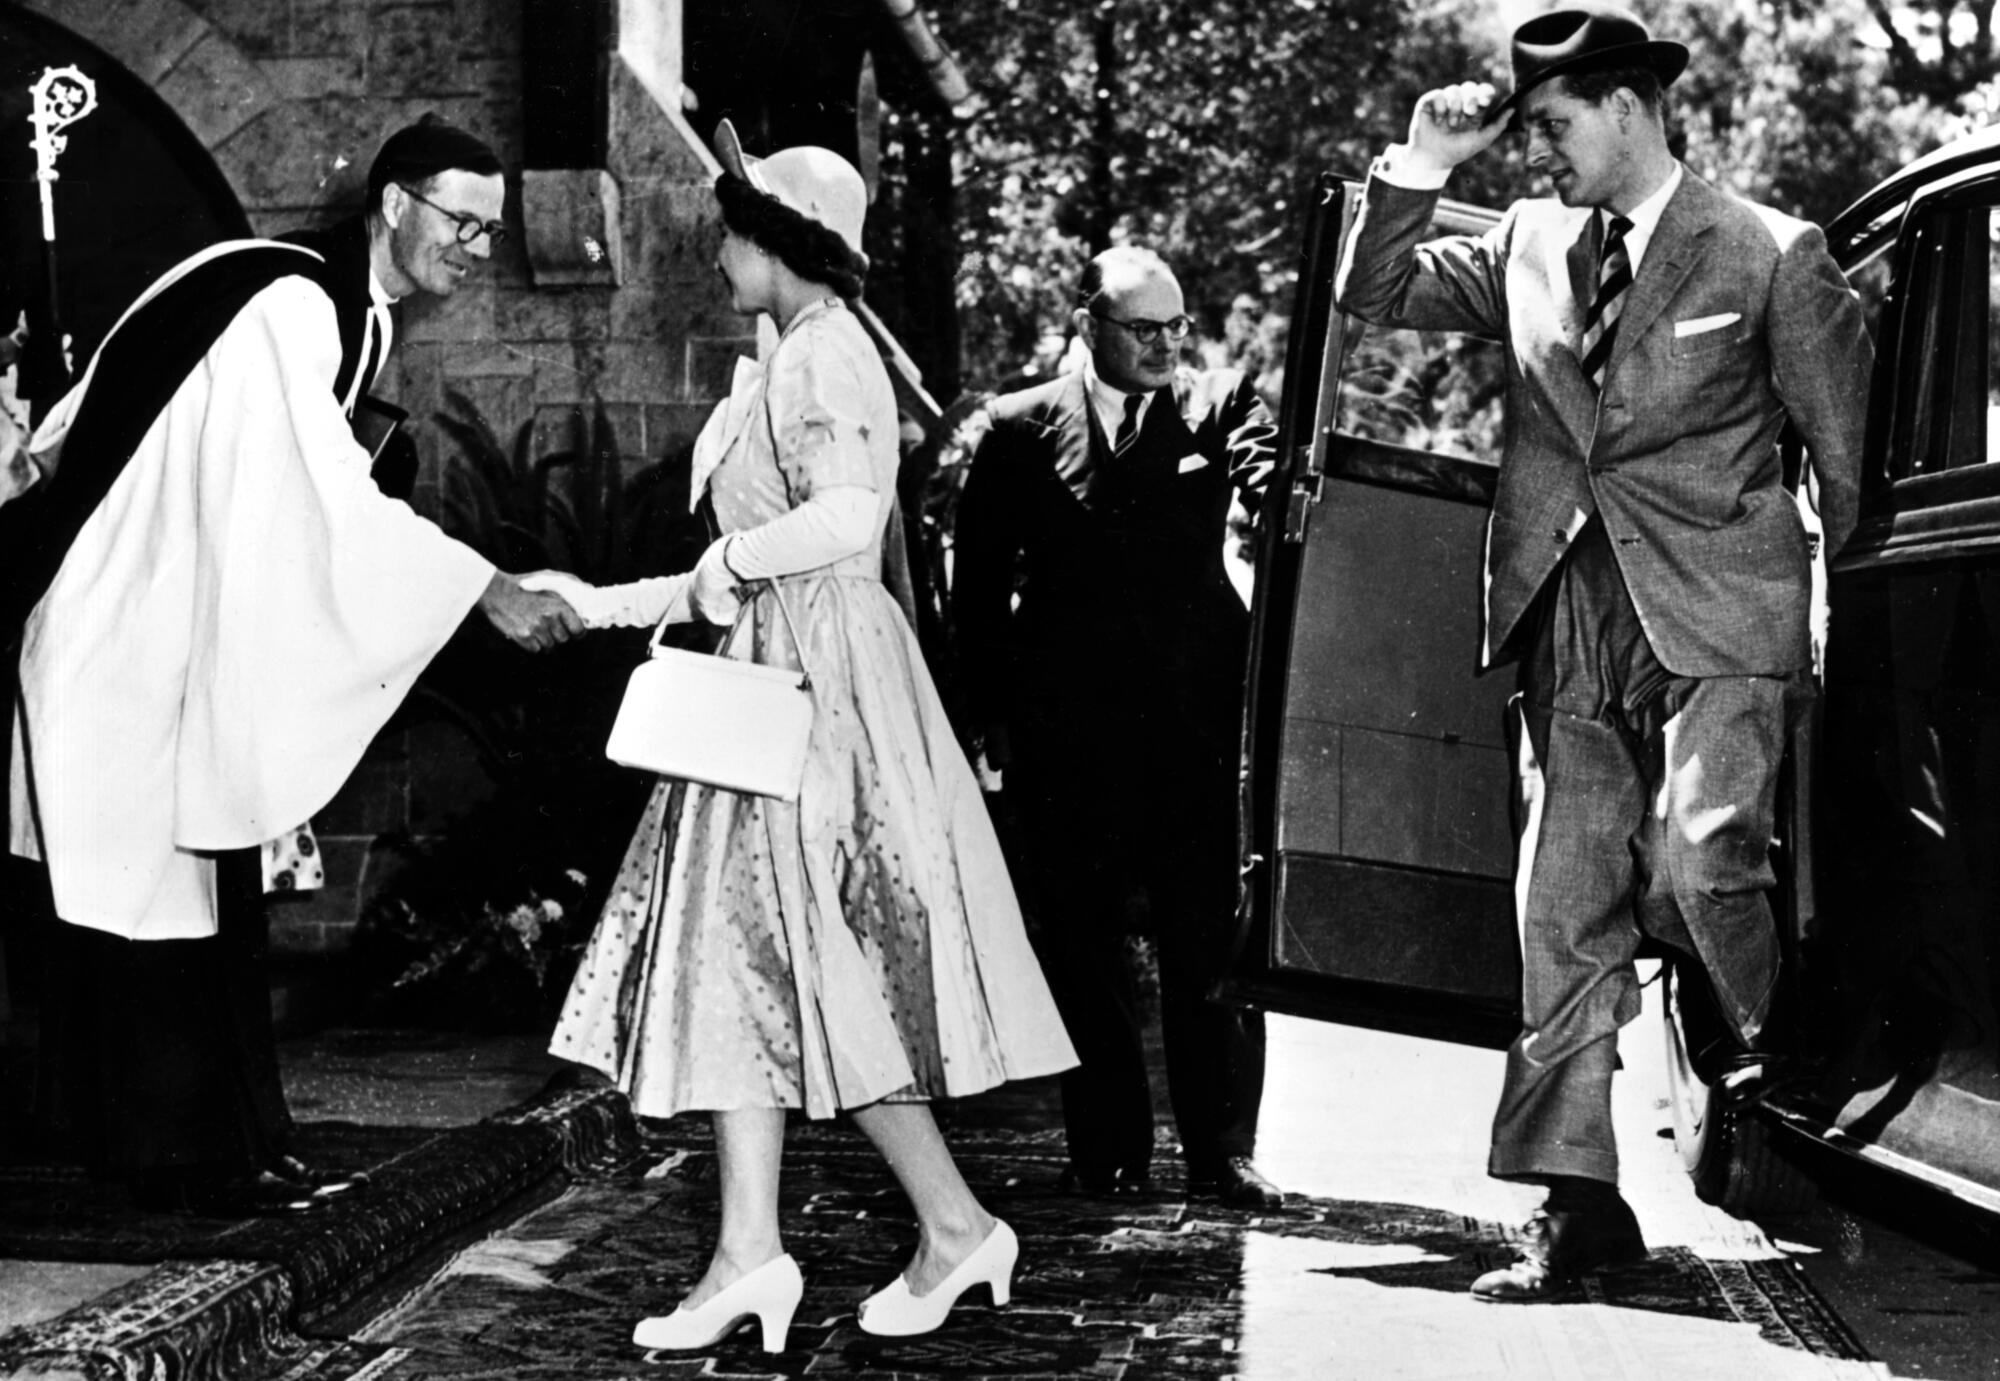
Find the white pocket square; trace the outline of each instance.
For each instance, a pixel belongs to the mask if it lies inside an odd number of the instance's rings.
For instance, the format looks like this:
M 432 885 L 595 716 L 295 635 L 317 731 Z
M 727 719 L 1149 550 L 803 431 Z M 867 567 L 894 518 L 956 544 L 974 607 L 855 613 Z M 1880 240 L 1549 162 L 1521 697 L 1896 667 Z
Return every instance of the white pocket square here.
M 1177 472 L 1183 475 L 1206 467 L 1209 463 L 1206 457 L 1199 454 L 1190 454 L 1180 459 Z
M 1741 320 L 1741 313 L 1731 312 L 1679 321 L 1675 323 L 1674 331 L 1675 337 L 1679 339 L 1710 332 L 1729 326 Z

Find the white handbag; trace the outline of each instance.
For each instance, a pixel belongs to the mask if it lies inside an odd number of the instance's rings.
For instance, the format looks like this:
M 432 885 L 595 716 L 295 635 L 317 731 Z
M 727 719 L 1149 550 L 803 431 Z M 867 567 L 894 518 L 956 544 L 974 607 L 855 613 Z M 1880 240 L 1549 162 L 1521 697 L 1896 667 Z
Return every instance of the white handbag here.
M 649 659 L 633 670 L 605 751 L 608 758 L 625 766 L 733 791 L 794 801 L 800 790 L 813 714 L 810 673 L 661 646 L 664 619 L 649 642 Z M 803 664 L 803 650 L 782 595 L 774 584 L 771 591 Z

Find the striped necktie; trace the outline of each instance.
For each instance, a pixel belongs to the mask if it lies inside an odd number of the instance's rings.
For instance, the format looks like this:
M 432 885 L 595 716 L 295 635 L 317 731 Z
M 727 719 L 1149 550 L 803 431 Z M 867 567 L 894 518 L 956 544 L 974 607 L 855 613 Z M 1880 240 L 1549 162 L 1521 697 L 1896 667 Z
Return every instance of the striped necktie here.
M 1597 293 L 1586 317 L 1579 352 L 1583 371 L 1594 389 L 1601 390 L 1606 368 L 1613 349 L 1623 296 L 1633 281 L 1631 261 L 1625 245 L 1625 236 L 1632 227 L 1630 221 L 1622 217 L 1612 217 L 1600 260 Z
M 1113 455 L 1122 455 L 1134 442 L 1137 436 L 1141 409 L 1146 395 L 1139 393 L 1132 393 L 1125 396 L 1123 416 L 1113 443 Z

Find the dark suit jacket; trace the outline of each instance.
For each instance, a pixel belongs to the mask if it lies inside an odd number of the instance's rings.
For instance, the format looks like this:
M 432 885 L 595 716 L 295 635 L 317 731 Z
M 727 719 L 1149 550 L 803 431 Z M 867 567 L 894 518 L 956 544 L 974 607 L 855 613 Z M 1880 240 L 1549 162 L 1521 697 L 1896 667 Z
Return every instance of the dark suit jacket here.
M 1509 354 L 1506 439 L 1487 547 L 1486 661 L 1506 660 L 1529 605 L 1561 558 L 1576 513 L 1601 515 L 1646 634 L 1667 669 L 1686 676 L 1781 674 L 1809 665 L 1810 566 L 1803 524 L 1784 482 L 1777 441 L 1789 418 L 1809 446 L 1828 553 L 1837 552 L 1854 526 L 1872 350 L 1858 305 L 1815 226 L 1720 193 L 1685 171 L 1646 249 L 1626 297 L 1601 397 L 1591 389 L 1575 354 L 1583 313 L 1594 293 L 1592 250 L 1579 244 L 1580 214 L 1550 199 L 1519 202 L 1488 234 L 1418 243 L 1437 198 L 1371 177 L 1335 283 L 1342 309 L 1378 324 L 1479 334 L 1502 342 Z
M 1042 743 L 1151 744 L 1163 752 L 1234 747 L 1239 717 L 1248 618 L 1225 573 L 1222 555 L 1232 491 L 1254 511 L 1272 469 L 1275 426 L 1241 372 L 1183 370 L 1149 407 L 1138 438 L 1123 457 L 1114 458 L 1078 373 L 999 399 L 991 405 L 992 428 L 979 447 L 956 515 L 952 607 L 967 706 L 976 724 L 1007 723 L 1018 750 Z

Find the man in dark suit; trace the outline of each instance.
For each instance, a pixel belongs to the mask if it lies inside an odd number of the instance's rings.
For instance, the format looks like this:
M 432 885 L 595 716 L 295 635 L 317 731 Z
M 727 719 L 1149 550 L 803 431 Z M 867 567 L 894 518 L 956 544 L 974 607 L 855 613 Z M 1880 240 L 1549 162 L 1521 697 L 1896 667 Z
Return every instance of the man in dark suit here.
M 1235 802 L 1248 617 L 1222 565 L 1232 494 L 1254 511 L 1272 467 L 1274 425 L 1241 373 L 1179 368 L 1179 344 L 1191 327 L 1174 274 L 1151 252 L 1119 247 L 1096 257 L 1083 274 L 1074 322 L 1089 356 L 1081 370 L 995 401 L 955 523 L 953 605 L 967 708 L 1021 825 L 1027 892 L 1047 975 L 1082 1063 L 1062 1080 L 1072 1184 L 1094 1194 L 1148 1191 L 1154 1127 L 1136 989 L 1123 942 L 1137 919 L 1156 939 L 1169 1090 L 1193 1192 L 1256 1208 L 1282 1202 L 1252 1164 L 1265 1051 L 1261 1016 L 1207 1002 L 1231 933 L 1236 877 Z
M 1487 542 L 1486 661 L 1518 659 L 1524 1029 L 1510 1049 L 1489 1167 L 1492 1175 L 1549 1186 L 1519 1260 L 1472 1286 L 1481 1300 L 1541 1300 L 1583 1272 L 1644 1257 L 1643 1239 L 1618 1183 L 1609 1099 L 1618 1029 L 1641 1010 L 1633 960 L 1643 933 L 1700 963 L 1740 1043 L 1735 1075 L 1749 1082 L 1773 1069 L 1766 1029 L 1780 958 L 1768 897 L 1775 786 L 1790 722 L 1812 694 L 1809 539 L 1777 445 L 1788 421 L 1807 442 L 1827 553 L 1836 553 L 1854 526 L 1871 350 L 1859 307 L 1815 226 L 1720 193 L 1683 168 L 1667 149 L 1662 95 L 1689 57 L 1620 10 L 1592 5 L 1527 20 L 1513 35 L 1514 93 L 1500 102 L 1488 85 L 1467 82 L 1420 98 L 1406 142 L 1375 164 L 1335 287 L 1344 310 L 1382 325 L 1471 332 L 1501 341 L 1509 353 L 1509 427 Z M 1449 170 L 1499 139 L 1513 110 L 1526 132 L 1529 166 L 1550 178 L 1555 197 L 1519 202 L 1489 234 L 1419 243 Z

